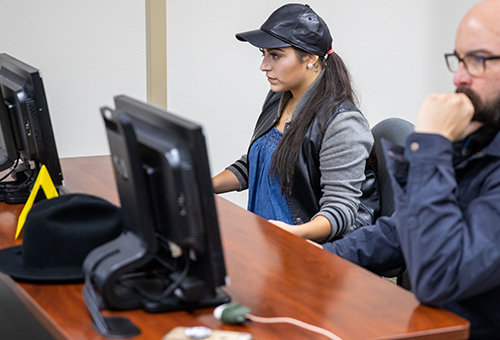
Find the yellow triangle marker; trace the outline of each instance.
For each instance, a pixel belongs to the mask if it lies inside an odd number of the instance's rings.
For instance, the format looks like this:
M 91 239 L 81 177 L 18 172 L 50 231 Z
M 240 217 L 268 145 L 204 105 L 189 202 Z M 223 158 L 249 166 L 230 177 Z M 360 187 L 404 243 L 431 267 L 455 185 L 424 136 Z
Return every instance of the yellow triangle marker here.
M 19 217 L 17 227 L 15 238 L 17 240 L 22 230 L 27 217 L 28 213 L 31 209 L 40 187 L 42 187 L 43 190 L 47 199 L 59 196 L 48 171 L 44 165 L 42 165 L 34 185 L 26 203 Z

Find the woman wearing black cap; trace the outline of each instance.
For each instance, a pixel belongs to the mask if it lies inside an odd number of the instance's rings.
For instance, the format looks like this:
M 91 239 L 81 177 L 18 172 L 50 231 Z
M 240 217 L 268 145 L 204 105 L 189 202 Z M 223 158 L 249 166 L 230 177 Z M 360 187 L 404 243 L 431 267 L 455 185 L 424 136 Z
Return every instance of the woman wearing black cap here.
M 246 41 L 260 49 L 263 55 L 261 69 L 266 75 L 271 87 L 256 125 L 248 153 L 213 179 L 214 192 L 219 193 L 237 190 L 249 189 L 248 209 L 298 236 L 320 242 L 333 239 L 344 234 L 355 225 L 361 193 L 361 185 L 365 178 L 365 165 L 374 141 L 368 123 L 353 103 L 354 97 L 349 74 L 342 60 L 332 49 L 333 40 L 326 24 L 308 5 L 290 4 L 278 8 L 258 30 L 241 33 L 235 36 L 241 41 Z

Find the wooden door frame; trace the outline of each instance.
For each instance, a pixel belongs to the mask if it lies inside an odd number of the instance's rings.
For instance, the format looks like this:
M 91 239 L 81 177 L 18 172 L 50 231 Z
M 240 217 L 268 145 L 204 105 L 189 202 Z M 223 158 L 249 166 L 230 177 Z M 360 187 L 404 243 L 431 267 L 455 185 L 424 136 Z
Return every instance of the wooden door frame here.
M 147 102 L 160 107 L 167 108 L 167 66 L 166 43 L 166 0 L 146 0 L 146 40 L 147 72 Z

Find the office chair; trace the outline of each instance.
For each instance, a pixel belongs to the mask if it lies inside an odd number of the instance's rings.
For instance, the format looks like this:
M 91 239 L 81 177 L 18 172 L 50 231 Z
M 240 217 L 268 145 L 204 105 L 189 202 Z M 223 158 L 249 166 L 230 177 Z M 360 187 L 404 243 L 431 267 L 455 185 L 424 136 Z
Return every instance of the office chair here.
M 382 138 L 396 145 L 404 146 L 407 137 L 414 129 L 413 124 L 403 119 L 397 118 L 388 118 L 375 125 L 371 130 L 374 138 L 374 147 L 378 164 L 377 168 L 378 172 L 378 182 L 381 199 L 381 216 L 390 216 L 393 214 L 395 207 L 391 181 L 388 172 L 386 168 L 385 159 L 381 143 Z
M 380 196 L 380 203 L 381 207 L 380 216 L 391 216 L 394 212 L 395 208 L 394 199 L 391 181 L 386 166 L 384 154 L 381 143 L 382 138 L 396 145 L 404 146 L 407 137 L 414 129 L 413 124 L 403 119 L 397 118 L 388 118 L 375 125 L 371 130 L 374 138 L 374 148 L 377 158 L 378 181 Z M 409 278 L 406 272 L 399 275 L 400 269 L 384 273 L 384 276 L 390 277 L 397 276 L 397 284 L 402 287 L 409 290 L 410 286 Z

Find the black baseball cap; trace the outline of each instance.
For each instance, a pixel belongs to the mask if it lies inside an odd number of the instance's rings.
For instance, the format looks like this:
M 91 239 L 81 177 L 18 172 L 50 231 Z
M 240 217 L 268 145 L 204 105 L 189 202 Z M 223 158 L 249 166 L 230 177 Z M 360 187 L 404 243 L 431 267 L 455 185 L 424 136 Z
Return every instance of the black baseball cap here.
M 323 19 L 312 10 L 309 5 L 297 4 L 287 4 L 274 11 L 266 21 L 262 25 L 260 29 L 236 34 L 236 38 L 241 41 L 245 41 L 257 47 L 266 49 L 293 46 L 313 54 L 320 56 L 325 56 L 332 52 L 332 44 L 333 40 L 326 24 Z

